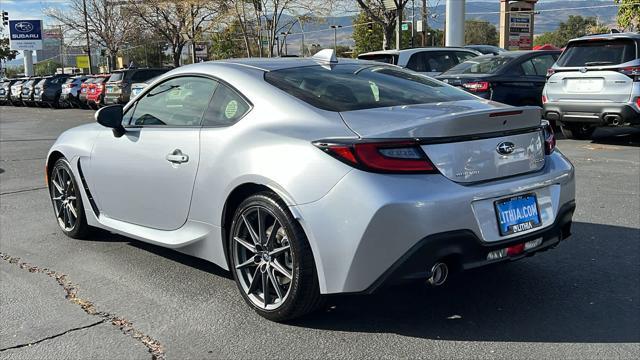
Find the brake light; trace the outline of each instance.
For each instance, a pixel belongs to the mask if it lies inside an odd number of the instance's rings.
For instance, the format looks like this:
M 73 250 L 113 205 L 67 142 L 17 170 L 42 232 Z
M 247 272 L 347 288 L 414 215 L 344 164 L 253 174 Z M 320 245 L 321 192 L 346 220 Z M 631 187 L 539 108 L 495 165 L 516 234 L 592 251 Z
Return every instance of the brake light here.
M 314 142 L 314 145 L 336 158 L 350 165 L 365 171 L 388 173 L 438 173 L 435 167 L 430 161 L 417 142 L 412 140 L 404 141 L 366 142 L 356 141 L 358 142 L 334 143 L 323 141 Z
M 554 150 L 556 146 L 556 140 L 554 132 L 552 127 L 548 121 L 547 120 L 543 120 L 542 122 L 542 126 L 543 134 L 545 145 L 545 153 L 546 155 L 550 155 Z
M 640 67 L 635 66 L 637 67 L 628 67 L 619 69 L 619 72 L 626 75 L 630 77 L 635 81 L 640 81 Z
M 542 104 L 546 104 L 548 102 L 548 98 L 544 95 L 542 95 L 541 102 L 542 100 Z
M 640 108 L 640 97 L 639 97 L 637 98 L 636 99 L 636 104 L 639 110 Z
M 489 82 L 485 82 L 481 81 L 482 82 L 471 82 L 463 84 L 461 85 L 464 87 L 468 90 L 472 92 L 481 92 L 488 91 L 489 89 Z

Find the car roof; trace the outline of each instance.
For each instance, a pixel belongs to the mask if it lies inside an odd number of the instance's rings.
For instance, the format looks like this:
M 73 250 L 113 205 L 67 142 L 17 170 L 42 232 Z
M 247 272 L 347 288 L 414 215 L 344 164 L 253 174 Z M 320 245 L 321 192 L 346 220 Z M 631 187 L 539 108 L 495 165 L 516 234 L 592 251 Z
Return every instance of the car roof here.
M 469 48 L 461 47 L 423 47 L 419 48 L 415 48 L 398 50 L 383 50 L 364 53 L 359 55 L 393 55 L 406 54 L 410 55 L 418 52 L 431 51 L 456 51 L 460 50 L 470 52 L 474 52 L 475 50 Z
M 569 42 L 585 40 L 602 39 L 606 39 L 625 38 L 640 39 L 640 33 L 625 32 L 623 33 L 611 33 L 599 34 L 587 35 L 582 37 L 571 39 Z
M 307 58 L 299 58 L 288 57 L 284 58 L 250 58 L 230 59 L 204 62 L 203 64 L 211 63 L 220 64 L 230 64 L 257 69 L 264 71 L 271 71 L 283 69 L 308 66 L 321 65 L 321 62 L 311 57 Z M 368 64 L 373 65 L 380 65 L 380 62 L 361 60 L 346 58 L 338 58 L 338 64 L 341 65 L 349 64 L 356 65 L 354 64 L 364 65 Z

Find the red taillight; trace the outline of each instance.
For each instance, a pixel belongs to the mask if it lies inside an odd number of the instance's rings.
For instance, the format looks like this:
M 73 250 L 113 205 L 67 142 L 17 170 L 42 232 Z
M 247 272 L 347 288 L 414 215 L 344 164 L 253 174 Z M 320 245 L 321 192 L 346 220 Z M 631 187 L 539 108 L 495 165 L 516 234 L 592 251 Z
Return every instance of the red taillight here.
M 363 170 L 367 171 L 389 173 L 433 173 L 437 172 L 434 166 L 420 147 L 418 143 L 410 141 L 375 142 L 332 143 L 323 141 L 313 143 L 325 152 L 350 165 Z
M 640 108 L 640 97 L 639 97 L 637 98 L 636 99 L 636 104 L 639 110 Z
M 518 255 L 524 252 L 525 246 L 525 244 L 523 243 L 515 245 L 511 246 L 510 246 L 506 248 L 506 255 L 509 256 L 513 256 Z
M 481 92 L 488 91 L 489 89 L 490 83 L 481 81 L 482 82 L 471 82 L 462 84 L 463 87 L 472 92 Z
M 548 98 L 544 95 L 542 95 L 541 101 L 542 99 L 542 104 L 546 104 L 548 102 Z
M 556 146 L 556 140 L 554 132 L 552 127 L 548 121 L 544 120 L 542 122 L 542 126 L 545 145 L 545 154 L 550 155 L 554 150 Z
M 626 75 L 630 77 L 635 81 L 640 81 L 640 67 L 635 66 L 637 67 L 628 67 L 619 69 L 619 72 Z

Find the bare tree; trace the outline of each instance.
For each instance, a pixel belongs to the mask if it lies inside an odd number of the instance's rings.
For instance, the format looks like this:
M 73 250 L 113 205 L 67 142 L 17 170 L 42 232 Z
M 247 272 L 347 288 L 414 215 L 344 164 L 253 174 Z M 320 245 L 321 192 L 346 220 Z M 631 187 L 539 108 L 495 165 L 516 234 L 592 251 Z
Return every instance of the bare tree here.
M 357 0 L 357 2 L 360 7 L 371 19 L 373 21 L 379 24 L 383 27 L 383 49 L 390 49 L 391 40 L 394 36 L 394 32 L 396 31 L 398 15 L 400 15 L 400 22 L 401 20 L 401 15 L 408 0 L 392 0 L 395 4 L 396 10 L 387 9 L 384 3 L 388 1 L 380 0 Z
M 86 0 L 86 7 L 88 24 L 87 24 L 89 36 L 93 39 L 93 43 L 105 48 L 110 59 L 109 66 L 110 70 L 114 68 L 116 56 L 123 44 L 132 39 L 138 31 L 136 28 L 135 18 L 129 15 L 120 2 L 116 2 L 109 0 Z M 79 37 L 85 37 L 87 33 L 85 30 L 83 0 L 69 0 L 65 9 L 57 8 L 51 8 L 45 9 L 45 14 L 63 24 L 63 26 Z
M 224 5 L 224 1 L 190 0 L 147 0 L 143 2 L 130 0 L 129 5 L 129 11 L 138 19 L 147 26 L 152 29 L 168 43 L 171 49 L 174 66 L 179 66 L 183 49 L 188 43 L 192 43 L 201 38 L 203 33 L 212 29 L 215 25 L 215 20 L 221 15 Z

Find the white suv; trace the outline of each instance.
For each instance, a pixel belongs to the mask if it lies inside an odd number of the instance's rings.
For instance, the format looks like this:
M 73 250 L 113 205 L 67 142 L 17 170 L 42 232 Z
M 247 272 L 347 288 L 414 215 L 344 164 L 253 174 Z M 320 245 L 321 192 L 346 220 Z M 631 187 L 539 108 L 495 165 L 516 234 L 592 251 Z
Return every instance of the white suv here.
M 450 47 L 439 48 L 435 47 L 429 48 L 417 48 L 398 50 L 384 50 L 360 54 L 357 59 L 366 60 L 378 61 L 397 65 L 432 77 L 438 75 L 461 63 L 472 58 L 482 55 L 482 53 L 473 49 Z
M 543 92 L 544 115 L 547 120 L 558 122 L 564 135 L 568 138 L 584 139 L 589 138 L 597 126 L 640 126 L 640 33 L 615 33 L 611 34 L 591 35 L 571 40 L 557 62 L 547 73 L 548 79 Z

